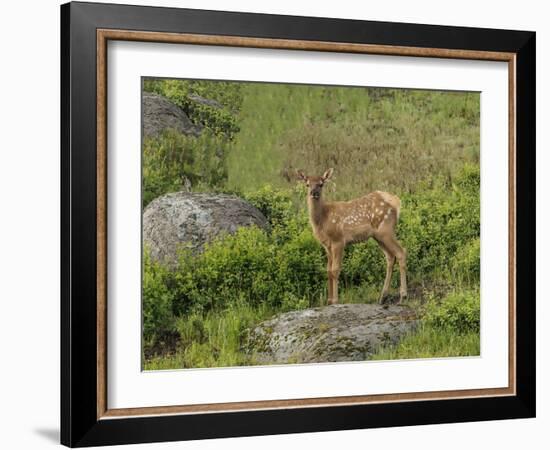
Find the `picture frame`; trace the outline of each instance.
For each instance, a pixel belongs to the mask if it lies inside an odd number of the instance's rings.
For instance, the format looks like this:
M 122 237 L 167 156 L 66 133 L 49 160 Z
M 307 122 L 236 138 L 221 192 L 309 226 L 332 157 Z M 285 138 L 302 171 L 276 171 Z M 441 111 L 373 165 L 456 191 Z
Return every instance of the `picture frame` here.
M 535 417 L 535 36 L 533 32 L 227 12 L 73 2 L 61 6 L 61 393 L 61 444 L 73 447 L 321 431 Z M 250 402 L 210 403 L 202 405 L 149 405 L 143 408 L 111 409 L 107 401 L 107 362 L 108 321 L 107 299 L 107 175 L 109 168 L 107 161 L 107 44 L 111 41 L 125 41 L 244 48 L 292 50 L 297 53 L 308 51 L 447 59 L 500 61 L 508 64 L 508 154 L 508 180 L 509 332 L 508 387 L 500 388 L 336 397 L 294 398 Z

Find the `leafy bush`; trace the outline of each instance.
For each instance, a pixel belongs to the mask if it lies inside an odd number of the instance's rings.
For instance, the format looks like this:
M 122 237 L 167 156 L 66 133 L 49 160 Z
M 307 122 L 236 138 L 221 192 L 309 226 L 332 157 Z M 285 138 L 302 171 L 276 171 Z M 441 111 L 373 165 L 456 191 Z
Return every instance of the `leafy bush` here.
M 289 309 L 318 304 L 326 289 L 326 256 L 321 246 L 313 237 L 306 212 L 295 208 L 292 203 L 292 191 L 279 191 L 267 187 L 245 196 L 265 213 L 272 226 L 268 232 L 255 227 L 239 228 L 235 234 L 222 236 L 206 246 L 199 256 L 182 249 L 178 269 L 171 275 L 174 288 L 174 313 L 179 314 L 224 308 L 239 301 L 254 306 L 265 304 L 275 308 Z M 408 198 L 401 220 L 398 236 L 408 251 L 408 274 L 410 279 L 429 280 L 439 277 L 456 282 L 476 280 L 479 275 L 479 226 L 477 189 L 467 189 L 468 183 L 462 183 L 443 189 L 439 186 L 419 192 L 416 197 Z M 374 241 L 346 247 L 341 276 L 342 289 L 366 284 L 380 288 L 385 274 L 385 262 L 383 254 Z M 393 281 L 398 282 L 397 275 Z
M 465 164 L 458 173 L 458 175 L 454 181 L 457 187 L 465 192 L 475 195 L 479 197 L 480 179 L 480 170 L 479 165 L 469 164 Z
M 289 303 L 293 297 L 295 302 L 303 303 L 304 299 L 308 300 L 307 305 L 315 305 L 325 288 L 326 282 L 326 261 L 325 252 L 314 238 L 310 229 L 306 228 L 300 232 L 291 236 L 293 237 L 281 246 L 275 245 L 277 249 L 275 262 L 276 267 L 278 295 L 283 296 L 282 301 L 274 295 L 272 304 L 279 304 L 280 301 Z
M 479 332 L 480 326 L 480 298 L 479 291 L 464 291 L 449 294 L 439 302 L 432 299 L 426 306 L 426 310 L 424 320 L 427 325 L 437 328 L 446 329 L 451 329 L 460 333 Z
M 362 283 L 375 284 L 379 284 L 384 280 L 386 263 L 384 256 L 378 245 L 372 240 L 366 243 L 362 243 L 349 246 L 345 249 L 341 275 L 341 281 L 344 287 L 356 285 Z
M 408 254 L 407 262 L 409 271 L 419 277 L 424 277 L 430 274 L 448 274 L 452 266 L 452 260 L 457 251 L 474 239 L 479 238 L 480 226 L 479 203 L 479 168 L 466 167 L 456 176 L 456 182 L 449 186 L 445 186 L 443 179 L 436 179 L 432 187 L 421 189 L 413 194 L 402 195 L 402 211 L 397 233 L 399 240 L 404 244 Z
M 242 103 L 241 84 L 229 82 L 216 82 L 196 80 L 182 80 L 146 79 L 143 87 L 145 91 L 154 92 L 168 98 L 183 109 L 192 121 L 202 125 L 218 136 L 222 135 L 231 139 L 239 130 L 236 117 Z M 193 96 L 198 96 L 216 102 L 216 106 L 210 105 L 193 100 Z
M 170 286 L 170 272 L 161 265 L 152 261 L 151 260 L 147 251 L 145 250 L 143 264 L 142 299 L 143 333 L 144 342 L 146 347 L 154 344 L 156 340 L 161 339 L 165 334 L 174 330 L 174 316 L 172 310 L 174 299 L 174 292 Z
M 234 235 L 226 235 L 206 246 L 203 253 L 196 257 L 184 251 L 181 255 L 179 266 L 175 276 L 177 295 L 175 302 L 175 311 L 179 313 L 223 308 L 230 304 L 244 302 L 250 305 L 265 305 L 279 306 L 284 302 L 296 303 L 317 296 L 323 288 L 324 269 L 322 252 L 308 229 L 304 230 L 292 240 L 283 245 L 277 245 L 269 234 L 255 226 L 240 228 Z
M 457 252 L 452 259 L 451 266 L 453 271 L 456 276 L 467 282 L 479 281 L 480 277 L 480 238 L 474 238 L 468 242 L 461 248 Z
M 288 222 L 290 218 L 296 215 L 295 208 L 293 207 L 292 194 L 287 190 L 274 189 L 271 185 L 266 185 L 258 190 L 251 192 L 245 194 L 245 199 L 252 204 L 262 212 L 272 226 L 283 226 Z
M 217 136 L 205 129 L 200 137 L 186 136 L 174 130 L 164 130 L 159 137 L 145 139 L 143 145 L 142 202 L 144 207 L 155 198 L 166 193 L 182 190 L 188 182 L 198 189 L 201 185 L 216 186 L 221 185 L 227 177 L 226 159 L 227 141 L 222 137 Z

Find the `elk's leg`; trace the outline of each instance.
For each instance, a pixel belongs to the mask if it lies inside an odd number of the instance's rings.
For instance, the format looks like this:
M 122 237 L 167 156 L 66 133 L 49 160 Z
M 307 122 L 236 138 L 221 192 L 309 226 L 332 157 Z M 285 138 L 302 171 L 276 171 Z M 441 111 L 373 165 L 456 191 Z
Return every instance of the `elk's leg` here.
M 399 303 L 407 297 L 407 291 L 406 268 L 406 251 L 399 243 L 394 236 L 389 236 L 385 241 L 384 239 L 384 244 L 395 256 L 399 264 L 400 272 L 400 299 Z
M 331 304 L 333 300 L 334 294 L 334 285 L 333 280 L 331 275 L 332 263 L 332 254 L 329 248 L 325 247 L 326 252 L 327 256 L 327 270 L 328 290 L 327 295 L 328 303 Z
M 396 258 L 394 254 L 390 252 L 382 242 L 379 242 L 380 247 L 382 250 L 386 258 L 386 274 L 384 284 L 380 295 L 379 302 L 381 304 L 388 293 L 391 281 L 393 270 L 394 265 Z
M 329 304 L 338 304 L 338 284 L 339 276 L 341 269 L 342 260 L 344 252 L 344 244 L 336 244 L 331 247 L 332 255 L 332 261 L 329 278 L 331 276 L 333 287 L 333 295 L 331 299 L 329 299 Z

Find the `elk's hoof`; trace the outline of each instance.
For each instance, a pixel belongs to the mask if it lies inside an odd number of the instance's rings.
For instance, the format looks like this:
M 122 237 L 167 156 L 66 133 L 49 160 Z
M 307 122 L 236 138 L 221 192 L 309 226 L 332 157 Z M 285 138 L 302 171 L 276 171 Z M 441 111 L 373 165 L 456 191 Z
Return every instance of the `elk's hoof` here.
M 398 303 L 402 303 L 402 302 L 407 300 L 408 297 L 407 292 L 400 294 L 400 298 Z
M 338 303 L 338 300 L 336 299 L 328 299 L 328 305 L 333 305 Z

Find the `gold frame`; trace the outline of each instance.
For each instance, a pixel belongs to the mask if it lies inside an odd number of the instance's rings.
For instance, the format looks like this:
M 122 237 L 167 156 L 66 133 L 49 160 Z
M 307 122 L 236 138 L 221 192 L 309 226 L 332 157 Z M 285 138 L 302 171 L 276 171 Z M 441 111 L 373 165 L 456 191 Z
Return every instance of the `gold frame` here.
M 515 141 L 516 115 L 516 53 L 413 47 L 275 39 L 251 38 L 230 36 L 187 34 L 105 29 L 97 29 L 97 312 L 97 420 L 126 417 L 179 414 L 214 413 L 235 411 L 334 406 L 412 401 L 453 399 L 483 397 L 516 396 L 516 288 L 516 238 L 515 234 L 516 214 Z M 440 391 L 392 394 L 256 401 L 191 405 L 156 406 L 132 408 L 109 409 L 107 403 L 107 295 L 106 291 L 107 269 L 107 196 L 107 113 L 107 44 L 108 40 L 114 40 L 260 48 L 374 54 L 386 55 L 500 61 L 508 63 L 509 79 L 509 202 L 508 240 L 509 250 L 509 364 L 508 387 L 498 388 Z

